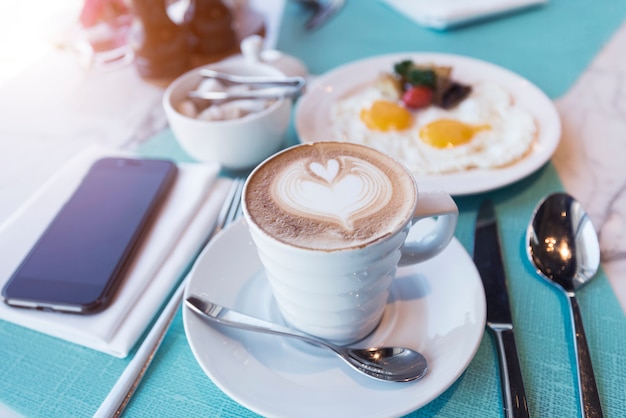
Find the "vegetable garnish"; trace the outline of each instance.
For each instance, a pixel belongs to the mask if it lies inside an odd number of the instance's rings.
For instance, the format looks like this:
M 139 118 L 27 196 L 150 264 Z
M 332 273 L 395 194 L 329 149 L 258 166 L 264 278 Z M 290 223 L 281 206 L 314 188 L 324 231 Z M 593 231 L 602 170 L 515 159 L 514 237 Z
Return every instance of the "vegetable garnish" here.
M 405 106 L 414 109 L 422 108 L 432 105 L 446 109 L 451 109 L 466 98 L 471 93 L 471 87 L 457 82 L 451 79 L 452 68 L 448 66 L 424 65 L 419 65 L 410 60 L 403 60 L 393 65 L 393 73 L 381 73 L 375 85 L 387 96 L 397 100 L 402 100 Z

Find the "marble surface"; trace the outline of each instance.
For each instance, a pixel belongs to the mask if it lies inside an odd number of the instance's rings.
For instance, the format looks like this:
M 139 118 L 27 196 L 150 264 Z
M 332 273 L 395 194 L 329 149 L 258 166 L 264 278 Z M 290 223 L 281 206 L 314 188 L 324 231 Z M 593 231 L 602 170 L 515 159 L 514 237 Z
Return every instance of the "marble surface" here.
M 626 164 L 624 158 L 626 154 L 626 23 L 620 29 L 594 60 L 586 71 L 567 94 L 555 102 L 562 120 L 563 132 L 560 144 L 552 159 L 566 190 L 582 202 L 599 234 L 602 265 L 622 307 L 626 312 Z

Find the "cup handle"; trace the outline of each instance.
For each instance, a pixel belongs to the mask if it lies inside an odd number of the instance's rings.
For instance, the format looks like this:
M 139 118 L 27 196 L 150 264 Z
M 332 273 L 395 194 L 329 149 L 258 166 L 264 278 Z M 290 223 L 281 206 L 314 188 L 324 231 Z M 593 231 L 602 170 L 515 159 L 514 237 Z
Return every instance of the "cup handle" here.
M 419 197 L 418 204 L 415 210 L 412 221 L 412 226 L 422 219 L 436 217 L 436 222 L 432 229 L 420 237 L 412 237 L 410 234 L 402 249 L 402 254 L 399 262 L 399 266 L 414 264 L 428 259 L 436 255 L 446 247 L 454 235 L 458 219 L 458 208 L 450 195 L 444 192 L 435 191 L 433 192 L 420 192 Z

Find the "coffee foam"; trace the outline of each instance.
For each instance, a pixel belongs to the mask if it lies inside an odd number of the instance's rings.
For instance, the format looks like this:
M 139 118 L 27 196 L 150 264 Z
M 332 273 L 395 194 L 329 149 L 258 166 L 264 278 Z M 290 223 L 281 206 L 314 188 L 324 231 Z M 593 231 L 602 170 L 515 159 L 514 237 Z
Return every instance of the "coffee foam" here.
M 346 143 L 322 142 L 291 148 L 269 160 L 255 170 L 248 181 L 245 198 L 248 212 L 253 222 L 268 234 L 281 241 L 299 247 L 326 250 L 333 250 L 363 246 L 395 232 L 410 218 L 416 199 L 416 192 L 411 174 L 398 163 L 385 155 L 367 147 Z

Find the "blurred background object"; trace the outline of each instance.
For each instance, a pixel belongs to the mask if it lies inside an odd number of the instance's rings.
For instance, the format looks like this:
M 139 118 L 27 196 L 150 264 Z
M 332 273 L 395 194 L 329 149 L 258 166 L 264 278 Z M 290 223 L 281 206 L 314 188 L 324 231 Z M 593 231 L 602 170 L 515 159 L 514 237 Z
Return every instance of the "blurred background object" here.
M 134 57 L 133 51 L 128 44 L 128 37 L 133 17 L 123 0 L 85 0 L 79 18 L 80 26 L 76 29 L 74 47 L 79 54 L 82 65 L 87 68 L 94 67 L 100 69 L 115 69 L 128 64 L 132 62 Z
M 90 71 L 111 71 L 133 64 L 143 78 L 164 85 L 191 68 L 218 61 L 238 53 L 241 40 L 252 34 L 265 35 L 266 17 L 255 9 L 254 3 L 247 0 L 62 0 L 51 2 L 40 0 L 29 0 L 25 2 L 0 2 L 0 84 L 5 80 L 15 76 L 57 48 L 74 53 L 81 68 Z
M 142 77 L 152 79 L 171 79 L 185 72 L 190 66 L 190 52 L 188 42 L 188 35 L 184 24 L 174 22 L 167 13 L 167 6 L 164 0 L 130 0 L 131 10 L 133 14 L 133 21 L 129 35 L 129 43 L 135 53 L 135 66 Z
M 140 75 L 145 78 L 160 84 L 167 84 L 179 75 L 192 68 L 218 61 L 238 53 L 241 40 L 250 35 L 264 33 L 264 18 L 250 7 L 247 1 L 197 0 L 129 0 L 134 19 L 129 36 L 129 42 L 136 54 L 135 63 Z
M 233 26 L 234 20 L 233 14 L 230 9 L 220 0 L 191 0 L 190 4 L 186 12 L 184 22 L 187 27 L 187 34 L 192 52 L 204 55 L 216 54 L 236 50 L 237 46 L 236 34 Z

